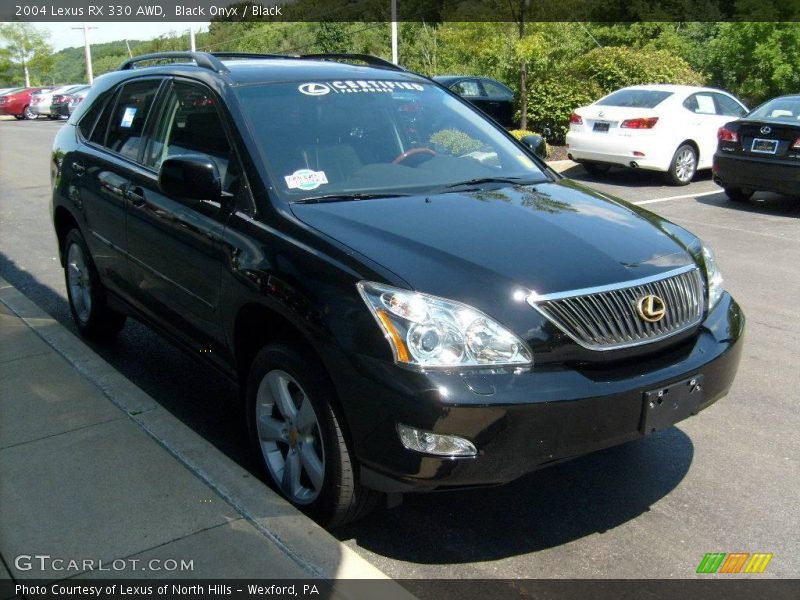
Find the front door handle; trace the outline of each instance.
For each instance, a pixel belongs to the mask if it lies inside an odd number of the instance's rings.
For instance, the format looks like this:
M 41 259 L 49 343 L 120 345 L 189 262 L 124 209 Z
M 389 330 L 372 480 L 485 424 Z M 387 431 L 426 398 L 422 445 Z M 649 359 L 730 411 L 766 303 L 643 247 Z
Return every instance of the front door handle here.
M 129 188 L 126 192 L 126 197 L 133 207 L 138 208 L 144 206 L 146 202 L 142 188 L 137 186 L 138 187 Z
M 77 161 L 72 163 L 71 167 L 73 173 L 75 177 L 80 177 L 84 175 L 86 171 L 86 166 L 82 163 Z

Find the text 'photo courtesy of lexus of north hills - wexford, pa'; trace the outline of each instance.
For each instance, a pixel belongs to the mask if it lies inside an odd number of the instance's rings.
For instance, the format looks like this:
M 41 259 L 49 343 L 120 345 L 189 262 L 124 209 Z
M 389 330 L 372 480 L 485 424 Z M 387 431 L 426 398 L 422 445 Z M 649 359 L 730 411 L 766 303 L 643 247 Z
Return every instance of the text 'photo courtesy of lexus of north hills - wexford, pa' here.
M 442 85 L 383 60 L 363 55 L 276 56 L 177 52 L 133 58 L 97 80 L 55 139 L 52 155 L 52 212 L 74 320 L 85 337 L 109 339 L 133 316 L 229 377 L 240 388 L 252 441 L 274 486 L 294 504 L 330 528 L 361 517 L 381 500 L 400 494 L 503 484 L 538 468 L 656 432 L 703 410 L 728 393 L 742 350 L 744 315 L 724 286 L 712 250 L 692 233 L 641 208 L 564 179 L 484 113 Z M 458 154 L 445 139 L 454 134 L 470 138 L 472 151 Z

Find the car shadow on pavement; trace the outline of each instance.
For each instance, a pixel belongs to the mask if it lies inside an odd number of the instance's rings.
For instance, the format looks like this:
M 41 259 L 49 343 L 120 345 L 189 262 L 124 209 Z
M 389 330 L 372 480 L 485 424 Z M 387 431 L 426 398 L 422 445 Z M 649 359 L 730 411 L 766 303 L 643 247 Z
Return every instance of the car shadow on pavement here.
M 696 199 L 697 203 L 740 212 L 779 217 L 800 218 L 800 197 L 789 197 L 763 192 L 757 192 L 750 200 L 743 202 L 735 202 L 728 199 L 720 189 L 720 195 L 704 196 Z
M 617 185 L 635 188 L 642 187 L 664 186 L 676 190 L 675 195 L 680 194 L 683 187 L 668 185 L 665 179 L 664 173 L 640 169 L 622 168 L 612 168 L 605 174 L 596 176 L 588 173 L 581 165 L 575 165 L 561 172 L 564 176 L 579 182 Z M 693 183 L 711 180 L 711 169 L 699 171 L 694 178 Z
M 147 327 L 129 318 L 124 329 L 117 338 L 109 342 L 96 343 L 80 338 L 95 352 L 167 410 L 233 460 L 262 480 L 268 481 L 249 445 L 242 407 L 235 390 L 222 376 L 191 358 Z M 0 275 L 76 336 L 80 337 L 72 319 L 66 298 L 9 259 L 4 253 L 0 252 Z
M 382 511 L 335 533 L 342 541 L 353 540 L 363 549 L 397 560 L 427 564 L 453 564 L 494 560 L 539 551 L 613 529 L 649 511 L 651 506 L 669 493 L 683 480 L 692 462 L 694 447 L 689 437 L 679 429 L 674 427 L 645 438 L 538 471 L 509 484 L 492 488 L 406 496 L 401 507 Z

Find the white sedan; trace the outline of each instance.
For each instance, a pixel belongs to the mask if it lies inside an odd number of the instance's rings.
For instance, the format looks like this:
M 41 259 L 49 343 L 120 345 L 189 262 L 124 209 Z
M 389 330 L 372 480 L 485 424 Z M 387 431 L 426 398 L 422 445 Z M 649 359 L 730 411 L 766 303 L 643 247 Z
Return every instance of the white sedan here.
M 717 147 L 717 131 L 724 124 L 747 113 L 745 105 L 731 94 L 717 89 L 675 85 L 642 85 L 620 89 L 587 106 L 576 109 L 570 117 L 570 127 L 566 139 L 569 158 L 582 164 L 588 172 L 597 175 L 605 173 L 613 166 L 636 168 L 665 172 L 670 183 L 677 185 L 687 185 L 698 170 L 711 168 L 713 156 Z

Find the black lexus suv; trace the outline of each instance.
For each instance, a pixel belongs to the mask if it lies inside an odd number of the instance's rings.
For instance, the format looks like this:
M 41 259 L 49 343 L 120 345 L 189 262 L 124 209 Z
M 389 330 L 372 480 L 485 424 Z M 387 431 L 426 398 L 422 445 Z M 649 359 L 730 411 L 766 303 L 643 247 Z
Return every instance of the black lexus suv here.
M 691 233 L 649 212 L 566 180 L 479 110 L 431 80 L 374 57 L 359 55 L 280 56 L 167 52 L 134 58 L 100 79 L 57 136 L 52 155 L 52 212 L 74 320 L 84 336 L 105 340 L 120 331 L 128 315 L 146 323 L 238 385 L 245 403 L 250 435 L 275 486 L 288 500 L 330 527 L 359 517 L 385 495 L 501 484 L 546 465 L 647 435 L 706 408 L 729 391 L 741 353 L 744 316 L 723 285 L 712 251 Z

